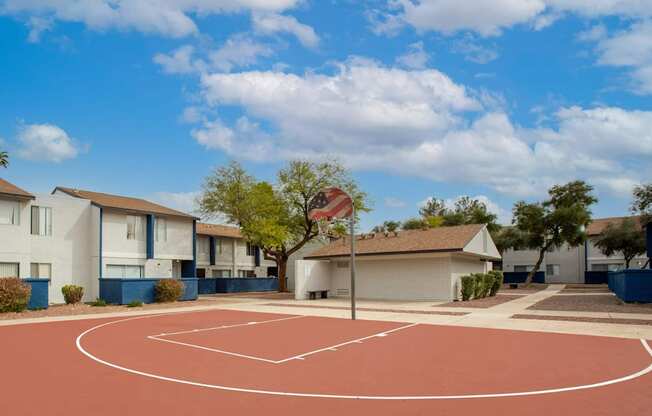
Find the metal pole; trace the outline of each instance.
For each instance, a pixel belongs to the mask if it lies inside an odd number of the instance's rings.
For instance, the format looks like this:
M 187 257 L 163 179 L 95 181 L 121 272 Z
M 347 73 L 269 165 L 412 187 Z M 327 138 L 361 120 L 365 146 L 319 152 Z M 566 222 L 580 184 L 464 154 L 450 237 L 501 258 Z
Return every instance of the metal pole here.
M 355 206 L 352 201 L 352 211 L 350 223 L 351 252 L 350 265 L 351 283 L 350 287 L 351 307 L 351 319 L 354 320 L 356 319 L 356 309 L 355 286 Z

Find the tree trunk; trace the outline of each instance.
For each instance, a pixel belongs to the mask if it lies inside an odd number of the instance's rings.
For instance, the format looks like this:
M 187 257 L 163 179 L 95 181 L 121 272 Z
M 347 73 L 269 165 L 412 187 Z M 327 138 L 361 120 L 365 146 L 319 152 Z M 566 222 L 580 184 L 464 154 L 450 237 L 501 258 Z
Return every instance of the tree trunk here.
M 287 272 L 287 268 L 288 256 L 277 256 L 276 259 L 278 274 L 279 283 L 278 287 L 279 292 L 286 292 L 287 290 L 286 281 L 287 283 L 287 278 L 286 274 Z
M 626 261 L 625 268 L 625 269 L 629 269 L 630 267 L 630 263 L 633 258 L 634 257 L 625 257 L 625 263 Z
M 546 251 L 547 251 L 548 247 L 545 247 L 539 250 L 539 257 L 534 267 L 528 274 L 525 281 L 525 286 L 529 286 L 532 282 L 535 275 L 539 269 L 543 260 Z

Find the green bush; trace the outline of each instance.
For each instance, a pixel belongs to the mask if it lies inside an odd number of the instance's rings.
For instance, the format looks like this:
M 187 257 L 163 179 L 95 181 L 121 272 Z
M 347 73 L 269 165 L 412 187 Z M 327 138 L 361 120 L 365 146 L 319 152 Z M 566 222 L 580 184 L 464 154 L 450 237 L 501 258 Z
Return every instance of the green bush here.
M 503 272 L 498 270 L 493 270 L 488 273 L 488 274 L 492 276 L 494 280 L 493 281 L 489 295 L 490 296 L 495 296 L 502 286 L 504 278 Z
M 31 286 L 22 282 L 18 277 L 11 277 L 9 278 L 0 278 L 0 313 L 5 312 L 21 312 L 26 309 L 31 295 Z
M 476 280 L 472 275 L 461 276 L 461 286 L 462 301 L 467 301 L 471 299 L 474 293 L 475 289 Z
M 130 308 L 135 307 L 142 307 L 144 302 L 135 300 L 126 305 Z
M 478 299 L 482 297 L 483 297 L 482 294 L 484 290 L 484 275 L 481 273 L 474 273 L 470 275 L 474 278 L 475 282 L 473 297 L 474 299 Z
M 84 292 L 84 288 L 80 286 L 72 285 L 64 285 L 61 290 L 66 304 L 76 304 L 81 302 Z
M 493 275 L 487 273 L 482 275 L 483 285 L 483 290 L 481 295 L 483 298 L 489 296 L 491 290 L 493 286 L 495 279 Z
M 107 302 L 105 300 L 98 298 L 94 301 L 89 303 L 91 305 L 89 306 L 98 307 L 103 307 L 107 306 Z
M 180 280 L 174 279 L 162 279 L 157 282 L 155 286 L 155 296 L 156 302 L 171 302 L 176 301 L 181 298 L 185 289 L 185 285 Z

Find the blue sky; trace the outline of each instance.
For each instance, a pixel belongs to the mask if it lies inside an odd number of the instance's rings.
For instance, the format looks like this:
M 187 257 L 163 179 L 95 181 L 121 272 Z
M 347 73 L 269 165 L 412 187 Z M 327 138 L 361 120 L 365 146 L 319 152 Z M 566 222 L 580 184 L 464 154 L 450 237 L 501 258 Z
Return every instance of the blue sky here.
M 403 219 L 417 214 L 418 205 L 430 195 L 451 200 L 461 195 L 480 196 L 506 223 L 514 200 L 540 200 L 550 185 L 580 178 L 593 183 L 600 201 L 593 209 L 597 217 L 626 214 L 633 185 L 652 178 L 652 2 L 635 0 L 493 0 L 461 1 L 445 0 L 339 1 L 259 0 L 100 0 L 82 3 L 71 0 L 0 0 L 0 147 L 10 152 L 11 166 L 1 175 L 32 192 L 46 192 L 59 185 L 144 197 L 185 210 L 190 209 L 203 180 L 212 168 L 235 158 L 261 179 L 273 179 L 274 172 L 288 159 L 336 157 L 347 165 L 374 202 L 374 211 L 363 218 L 363 229 L 387 219 Z

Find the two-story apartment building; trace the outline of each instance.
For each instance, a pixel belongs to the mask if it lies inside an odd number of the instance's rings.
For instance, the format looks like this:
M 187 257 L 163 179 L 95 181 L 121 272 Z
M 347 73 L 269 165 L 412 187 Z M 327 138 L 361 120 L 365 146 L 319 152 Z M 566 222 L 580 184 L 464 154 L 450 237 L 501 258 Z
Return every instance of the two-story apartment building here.
M 239 228 L 231 226 L 214 224 L 197 223 L 197 277 L 263 277 L 276 276 L 276 266 L 275 262 L 264 258 L 263 254 L 259 248 L 246 241 Z
M 546 274 L 546 282 L 553 283 L 584 283 L 586 271 L 596 271 L 601 272 L 618 270 L 624 268 L 625 264 L 624 257 L 619 254 L 608 257 L 603 254 L 595 244 L 597 238 L 609 224 L 617 224 L 627 218 L 632 218 L 638 221 L 638 217 L 611 217 L 594 219 L 586 229 L 587 237 L 585 244 L 577 247 L 571 247 L 565 246 L 546 253 L 540 268 Z M 507 272 L 524 272 L 532 270 L 538 258 L 538 252 L 531 250 L 510 250 L 503 252 L 502 268 Z M 632 260 L 630 267 L 636 269 L 643 267 L 647 260 L 646 253 Z

